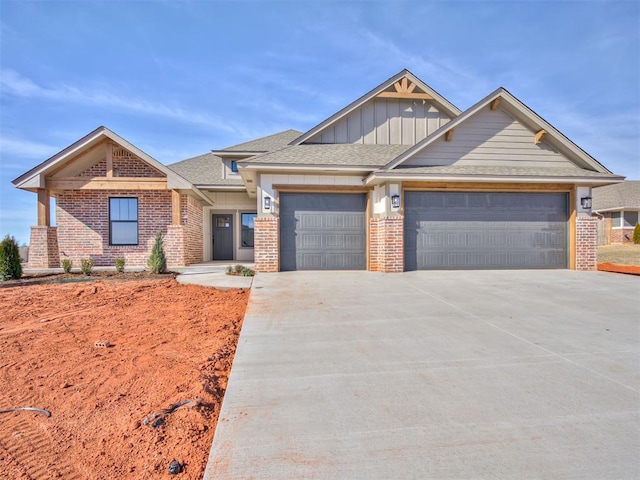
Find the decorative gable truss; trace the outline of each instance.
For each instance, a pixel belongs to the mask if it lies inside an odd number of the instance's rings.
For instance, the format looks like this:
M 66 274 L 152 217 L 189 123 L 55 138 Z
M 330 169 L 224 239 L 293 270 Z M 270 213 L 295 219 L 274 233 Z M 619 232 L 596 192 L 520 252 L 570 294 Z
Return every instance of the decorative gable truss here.
M 408 71 L 404 70 L 386 81 L 294 141 L 292 145 L 317 143 L 322 144 L 370 144 L 393 145 L 415 145 L 457 116 L 461 111 Z

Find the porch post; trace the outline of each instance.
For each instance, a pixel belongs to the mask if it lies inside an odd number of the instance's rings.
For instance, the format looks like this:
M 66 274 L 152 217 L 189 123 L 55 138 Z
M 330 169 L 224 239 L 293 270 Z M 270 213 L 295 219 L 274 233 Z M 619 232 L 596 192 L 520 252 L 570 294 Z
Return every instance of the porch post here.
M 38 199 L 37 200 L 37 226 L 50 226 L 50 195 L 48 189 L 38 189 L 37 192 Z
M 172 190 L 172 225 L 182 225 L 181 218 L 181 193 L 177 190 Z

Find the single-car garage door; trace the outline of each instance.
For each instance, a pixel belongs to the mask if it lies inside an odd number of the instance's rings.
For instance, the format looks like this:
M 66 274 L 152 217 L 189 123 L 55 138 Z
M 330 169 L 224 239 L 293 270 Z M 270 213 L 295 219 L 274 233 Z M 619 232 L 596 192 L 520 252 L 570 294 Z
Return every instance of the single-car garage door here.
M 568 195 L 564 193 L 504 193 L 468 192 L 406 192 L 404 200 L 405 210 L 404 241 L 406 270 L 439 269 L 509 269 L 568 268 Z
M 315 270 L 364 269 L 366 265 L 366 195 L 360 194 L 282 193 L 280 197 L 280 270 Z

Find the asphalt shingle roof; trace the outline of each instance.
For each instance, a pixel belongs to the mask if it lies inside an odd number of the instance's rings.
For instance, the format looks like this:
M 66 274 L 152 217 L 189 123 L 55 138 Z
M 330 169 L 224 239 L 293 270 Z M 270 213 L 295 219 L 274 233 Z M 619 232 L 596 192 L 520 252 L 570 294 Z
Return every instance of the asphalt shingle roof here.
M 629 208 L 640 209 L 640 181 L 625 181 L 620 183 L 594 188 L 592 191 L 592 206 L 594 211 L 603 210 Z
M 188 159 L 169 165 L 167 166 L 190 182 L 195 185 L 244 185 L 240 177 L 227 179 L 223 179 L 223 166 L 222 159 L 212 153 L 208 153 Z
M 284 147 L 297 138 L 303 133 L 292 129 L 291 129 L 285 131 L 257 139 L 232 146 L 223 149 L 223 151 L 233 152 L 234 151 L 261 152 L 270 152 Z
M 303 144 L 288 147 L 239 162 L 242 163 L 263 164 L 304 165 L 335 166 L 355 166 L 378 167 L 384 166 L 396 157 L 412 146 L 408 145 L 385 145 L 363 144 Z

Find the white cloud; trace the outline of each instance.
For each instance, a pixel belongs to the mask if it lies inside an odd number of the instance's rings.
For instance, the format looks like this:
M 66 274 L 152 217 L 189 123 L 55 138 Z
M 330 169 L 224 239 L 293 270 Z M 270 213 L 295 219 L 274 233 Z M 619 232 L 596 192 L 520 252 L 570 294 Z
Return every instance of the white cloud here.
M 185 123 L 195 124 L 232 133 L 238 132 L 238 128 L 231 123 L 207 113 L 186 110 L 182 108 L 138 98 L 128 98 L 104 89 L 85 89 L 70 85 L 42 86 L 10 69 L 1 69 L 0 74 L 0 89 L 6 94 L 27 98 L 42 99 L 60 102 L 71 102 L 76 104 L 120 110 L 152 116 L 159 116 L 179 121 Z
M 7 155 L 23 158 L 36 158 L 45 159 L 51 156 L 61 149 L 60 148 L 42 143 L 26 140 L 11 136 L 0 134 L 0 155 L 2 159 L 2 166 L 7 167 L 6 158 Z

